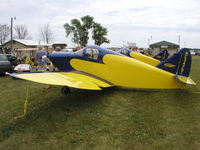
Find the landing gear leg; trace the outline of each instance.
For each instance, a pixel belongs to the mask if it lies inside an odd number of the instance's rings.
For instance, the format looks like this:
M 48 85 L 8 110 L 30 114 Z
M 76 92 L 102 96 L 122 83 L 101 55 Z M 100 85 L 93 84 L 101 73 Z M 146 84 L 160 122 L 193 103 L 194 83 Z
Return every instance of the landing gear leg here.
M 65 86 L 63 88 L 62 86 L 61 93 L 63 94 L 67 94 L 71 93 L 71 91 L 69 87 Z

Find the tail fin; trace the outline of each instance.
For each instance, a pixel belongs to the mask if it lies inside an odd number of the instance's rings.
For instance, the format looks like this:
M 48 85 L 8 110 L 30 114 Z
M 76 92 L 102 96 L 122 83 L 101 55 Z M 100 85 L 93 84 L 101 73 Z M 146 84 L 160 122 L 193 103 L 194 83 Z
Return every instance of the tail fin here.
M 169 54 L 167 50 L 166 49 L 161 51 L 159 53 L 153 57 L 154 58 L 158 60 L 163 61 L 168 58 Z
M 192 59 L 191 57 L 190 50 L 186 48 L 184 48 L 182 49 L 169 58 L 165 60 L 156 66 L 156 67 L 172 73 L 174 74 L 183 76 L 188 77 L 190 72 Z

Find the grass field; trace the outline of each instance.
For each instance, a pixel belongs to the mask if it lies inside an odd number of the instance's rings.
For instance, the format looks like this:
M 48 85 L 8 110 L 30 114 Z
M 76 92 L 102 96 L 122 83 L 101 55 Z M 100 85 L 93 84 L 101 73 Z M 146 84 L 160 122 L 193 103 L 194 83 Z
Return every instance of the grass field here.
M 9 77 L 0 77 L 0 150 L 53 150 L 57 149 L 78 150 L 159 150 L 195 150 L 200 149 L 200 61 L 200 57 L 193 57 L 193 64 L 191 72 L 191 77 L 197 84 L 197 86 L 189 86 L 184 90 L 165 90 L 147 91 L 119 88 L 106 89 L 102 91 L 75 91 L 75 93 L 68 95 L 62 95 L 60 92 L 61 87 L 57 86 L 47 90 L 43 90 L 44 85 L 20 80 L 16 80 Z M 22 117 L 17 117 L 23 115 L 27 87 L 29 87 L 28 103 L 27 108 L 27 114 Z

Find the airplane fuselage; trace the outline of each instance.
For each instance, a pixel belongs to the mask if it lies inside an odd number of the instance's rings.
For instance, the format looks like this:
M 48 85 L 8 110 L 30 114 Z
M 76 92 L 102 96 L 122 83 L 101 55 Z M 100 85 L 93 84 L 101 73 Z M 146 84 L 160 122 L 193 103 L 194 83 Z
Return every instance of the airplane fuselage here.
M 53 53 L 49 55 L 49 57 L 53 64 L 61 71 L 79 71 L 87 73 L 107 81 L 117 86 L 122 86 L 136 88 L 159 89 L 166 89 L 185 88 L 186 84 L 182 83 L 178 81 L 174 78 L 174 74 L 163 70 L 156 67 L 143 62 L 136 59 L 131 58 L 118 53 L 94 46 L 90 46 L 74 53 Z

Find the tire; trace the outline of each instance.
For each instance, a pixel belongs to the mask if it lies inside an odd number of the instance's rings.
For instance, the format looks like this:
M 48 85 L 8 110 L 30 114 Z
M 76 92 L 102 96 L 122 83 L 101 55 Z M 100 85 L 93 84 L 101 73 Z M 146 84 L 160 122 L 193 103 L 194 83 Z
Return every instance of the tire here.
M 63 88 L 62 86 L 61 93 L 64 94 L 70 94 L 71 92 L 69 87 L 65 86 Z

